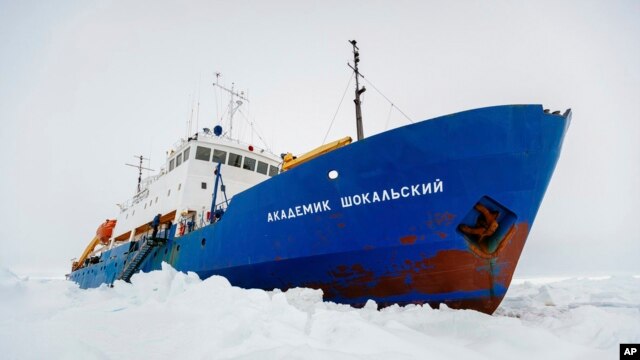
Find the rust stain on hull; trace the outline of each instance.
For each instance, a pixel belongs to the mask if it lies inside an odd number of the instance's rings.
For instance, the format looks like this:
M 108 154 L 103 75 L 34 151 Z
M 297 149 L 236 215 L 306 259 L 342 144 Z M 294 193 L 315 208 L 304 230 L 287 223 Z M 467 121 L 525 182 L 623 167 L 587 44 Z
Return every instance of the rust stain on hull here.
M 415 235 L 410 235 L 400 238 L 400 243 L 402 243 L 404 245 L 411 245 L 415 243 L 417 238 L 417 236 Z
M 426 221 L 425 223 L 429 229 L 435 229 L 436 227 L 440 227 L 444 226 L 447 227 L 451 225 L 456 217 L 457 216 L 448 212 L 443 213 L 437 213 L 433 214 L 432 218 Z
M 385 303 L 384 298 L 396 297 L 409 293 L 421 293 L 426 295 L 443 294 L 465 291 L 488 290 L 491 295 L 483 298 L 464 300 L 452 298 L 429 304 L 436 307 L 442 302 L 453 308 L 474 309 L 491 315 L 502 301 L 503 295 L 493 295 L 493 288 L 498 285 L 508 288 L 523 247 L 529 232 L 528 223 L 519 223 L 510 230 L 498 249 L 491 255 L 477 249 L 461 250 L 444 250 L 429 258 L 396 260 L 397 270 L 382 276 L 377 276 L 371 271 L 359 264 L 339 266 L 331 272 L 336 281 L 328 284 L 308 284 L 313 287 L 322 288 L 328 301 L 335 296 L 349 299 L 376 298 L 381 306 L 391 305 L 396 301 Z M 413 236 L 408 242 L 412 245 L 417 237 Z M 417 301 L 413 303 L 429 303 Z

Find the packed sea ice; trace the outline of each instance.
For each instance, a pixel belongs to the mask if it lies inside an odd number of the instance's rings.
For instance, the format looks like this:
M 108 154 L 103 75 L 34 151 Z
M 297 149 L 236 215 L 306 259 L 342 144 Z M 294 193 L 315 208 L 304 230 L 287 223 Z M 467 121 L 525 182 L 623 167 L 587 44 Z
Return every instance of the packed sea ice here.
M 194 273 L 184 274 L 165 265 L 162 271 L 134 275 L 131 284 L 117 281 L 113 288 L 104 286 L 83 291 L 70 281 L 20 278 L 5 268 L 0 268 L 0 357 L 4 359 L 279 359 L 524 359 L 618 359 L 619 343 L 640 343 L 640 278 L 634 276 L 514 282 L 500 308 L 491 316 L 471 310 L 433 309 L 427 306 L 392 306 L 379 310 L 372 300 L 362 309 L 322 301 L 321 290 L 298 288 L 285 291 L 266 291 L 233 287 L 225 278 L 216 276 L 201 281 Z

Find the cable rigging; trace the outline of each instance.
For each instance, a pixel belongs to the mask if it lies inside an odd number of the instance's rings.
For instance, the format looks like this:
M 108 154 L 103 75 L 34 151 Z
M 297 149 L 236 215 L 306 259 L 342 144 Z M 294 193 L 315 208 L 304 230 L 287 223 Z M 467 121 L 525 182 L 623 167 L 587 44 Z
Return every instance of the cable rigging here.
M 330 125 L 324 137 L 322 142 L 323 144 L 325 143 L 330 131 L 340 109 L 347 92 L 352 81 L 354 77 L 354 74 L 352 73 L 349 78 L 349 80 L 346 86 L 340 101 L 332 119 L 330 123 Z
M 415 122 L 408 116 L 399 108 L 387 97 L 372 83 L 367 79 L 364 75 L 360 74 L 363 79 L 364 80 L 386 100 L 390 103 L 392 108 L 396 108 L 409 122 L 413 124 Z
M 361 141 L 364 137 L 363 129 L 362 112 L 361 106 L 363 94 L 365 93 L 366 89 L 364 86 L 360 87 L 359 82 L 360 77 L 390 104 L 390 107 L 385 126 L 385 130 L 388 128 L 393 108 L 395 108 L 412 124 L 415 122 L 399 108 L 385 95 L 370 81 L 359 71 L 360 55 L 356 40 L 350 40 L 349 42 L 353 47 L 353 65 L 346 63 L 353 71 L 348 83 L 328 128 L 323 139 L 322 143 L 325 143 L 331 129 L 336 118 L 352 79 L 355 78 L 356 87 L 354 100 L 356 113 L 356 119 L 357 139 Z
M 269 146 L 263 138 L 258 131 L 257 126 L 254 121 L 251 121 L 248 117 L 242 110 L 238 110 L 238 113 L 239 112 L 250 127 L 252 131 L 253 132 L 254 132 L 261 141 L 267 151 L 272 153 L 272 151 Z

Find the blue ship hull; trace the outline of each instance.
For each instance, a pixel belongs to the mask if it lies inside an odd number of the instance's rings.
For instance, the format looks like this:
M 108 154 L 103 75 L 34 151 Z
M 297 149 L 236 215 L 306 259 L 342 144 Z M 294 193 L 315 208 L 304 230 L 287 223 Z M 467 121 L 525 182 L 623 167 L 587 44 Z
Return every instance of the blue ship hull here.
M 159 269 L 164 261 L 178 270 L 196 272 L 202 279 L 216 274 L 224 276 L 235 286 L 270 290 L 276 288 L 309 287 L 322 289 L 326 300 L 358 306 L 373 298 L 379 305 L 419 303 L 440 304 L 492 313 L 504 297 L 529 232 L 557 162 L 564 136 L 570 121 L 570 111 L 563 115 L 547 114 L 539 105 L 513 105 L 472 110 L 417 123 L 367 138 L 324 155 L 285 172 L 236 195 L 220 221 L 179 237 L 174 237 L 175 226 L 170 233 L 167 242 L 155 248 L 140 267 L 144 272 Z M 113 283 L 127 260 L 135 256 L 135 248 L 120 246 L 103 253 L 100 262 L 72 272 L 69 277 L 85 288 Z M 339 176 L 332 180 L 327 173 L 335 169 Z M 491 217 L 497 225 L 489 231 Z

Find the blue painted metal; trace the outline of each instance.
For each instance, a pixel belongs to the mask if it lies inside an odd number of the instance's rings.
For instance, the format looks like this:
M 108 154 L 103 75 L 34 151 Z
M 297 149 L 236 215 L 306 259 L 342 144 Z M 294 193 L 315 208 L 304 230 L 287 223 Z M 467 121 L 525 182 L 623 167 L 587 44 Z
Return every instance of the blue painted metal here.
M 472 110 L 421 122 L 381 133 L 336 150 L 274 177 L 235 196 L 221 221 L 176 238 L 174 227 L 167 243 L 154 250 L 141 268 L 144 272 L 159 269 L 163 261 L 182 271 L 193 271 L 203 278 L 221 274 L 240 287 L 268 289 L 302 286 L 322 288 L 326 300 L 358 305 L 371 298 L 382 305 L 394 303 L 446 303 L 451 306 L 476 309 L 490 313 L 498 306 L 510 283 L 513 272 L 557 162 L 571 114 L 555 115 L 544 113 L 540 105 L 511 105 Z M 100 263 L 76 271 L 69 277 L 85 288 L 112 282 L 128 255 L 122 246 L 103 253 Z M 486 249 L 461 232 L 458 226 L 481 218 L 473 208 L 478 202 L 500 212 L 501 226 Z M 330 170 L 337 170 L 339 177 L 333 180 L 327 176 Z
M 211 206 L 209 219 L 208 219 L 210 223 L 214 221 L 213 220 L 215 216 L 216 204 L 218 189 L 219 181 L 221 177 L 221 164 L 222 163 L 218 162 L 215 172 L 215 180 L 214 185 L 212 202 Z

